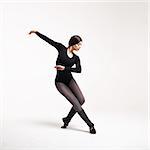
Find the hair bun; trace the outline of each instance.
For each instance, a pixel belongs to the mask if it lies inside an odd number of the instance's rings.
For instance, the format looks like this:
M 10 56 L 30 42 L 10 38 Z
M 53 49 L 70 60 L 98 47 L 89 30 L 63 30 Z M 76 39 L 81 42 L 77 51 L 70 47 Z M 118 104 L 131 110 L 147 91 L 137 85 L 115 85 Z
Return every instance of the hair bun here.
M 73 45 L 77 44 L 82 41 L 81 37 L 77 35 L 75 35 L 71 37 L 69 41 L 69 47 Z

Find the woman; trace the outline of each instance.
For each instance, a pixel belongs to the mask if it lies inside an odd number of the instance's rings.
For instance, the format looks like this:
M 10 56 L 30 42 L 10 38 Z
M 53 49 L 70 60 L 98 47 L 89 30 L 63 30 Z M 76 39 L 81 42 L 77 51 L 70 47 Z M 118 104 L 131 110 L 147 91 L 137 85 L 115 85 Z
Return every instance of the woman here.
M 76 111 L 80 116 L 87 124 L 89 127 L 90 133 L 95 134 L 96 132 L 94 125 L 89 119 L 82 107 L 82 106 L 85 101 L 84 97 L 77 83 L 73 77 L 71 73 L 72 72 L 81 73 L 81 68 L 79 56 L 78 56 L 72 51 L 77 51 L 81 48 L 82 42 L 82 40 L 80 36 L 76 35 L 72 36 L 69 41 L 69 45 L 70 46 L 66 47 L 62 44 L 51 39 L 42 34 L 37 31 L 35 31 L 33 30 L 28 33 L 30 34 L 34 33 L 42 39 L 49 43 L 51 45 L 55 47 L 58 51 L 58 55 L 55 68 L 56 68 L 57 72 L 57 74 L 55 80 L 55 84 L 57 89 L 72 105 L 72 107 L 67 116 L 68 117 L 62 118 L 64 125 L 60 128 L 66 128 L 74 115 L 75 115 Z M 74 68 L 72 67 L 75 63 L 76 67 Z

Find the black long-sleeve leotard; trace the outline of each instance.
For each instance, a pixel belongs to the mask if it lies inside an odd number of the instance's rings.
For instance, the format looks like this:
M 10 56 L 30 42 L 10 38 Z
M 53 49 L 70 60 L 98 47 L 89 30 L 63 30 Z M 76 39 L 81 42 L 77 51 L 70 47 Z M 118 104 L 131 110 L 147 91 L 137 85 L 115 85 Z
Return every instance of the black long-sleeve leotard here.
M 81 68 L 79 55 L 78 57 L 77 55 L 73 53 L 73 57 L 71 59 L 67 54 L 67 48 L 61 43 L 54 41 L 46 36 L 38 32 L 35 32 L 39 37 L 47 42 L 51 45 L 55 47 L 58 51 L 58 56 L 56 61 L 56 65 L 60 65 L 65 66 L 65 69 L 63 71 L 59 70 L 57 70 L 56 79 L 55 77 L 55 82 L 62 82 L 66 84 L 68 84 L 73 77 L 71 72 L 81 73 Z M 74 68 L 71 67 L 75 64 L 76 64 L 76 67 Z

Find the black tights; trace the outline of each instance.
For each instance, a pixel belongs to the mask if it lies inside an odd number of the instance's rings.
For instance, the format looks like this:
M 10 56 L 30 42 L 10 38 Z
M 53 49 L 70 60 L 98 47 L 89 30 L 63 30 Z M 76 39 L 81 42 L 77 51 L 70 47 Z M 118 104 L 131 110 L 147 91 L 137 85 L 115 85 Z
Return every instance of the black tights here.
M 82 106 L 85 101 L 84 97 L 78 85 L 74 79 L 71 79 L 71 80 L 68 84 L 67 86 L 65 83 L 59 82 L 55 82 L 56 87 L 61 94 L 74 106 L 72 107 L 75 111 L 80 112 L 82 109 L 81 104 Z
M 63 128 L 67 126 L 70 121 L 77 111 L 80 116 L 87 124 L 90 128 L 90 133 L 96 133 L 95 129 L 93 127 L 94 125 L 90 120 L 81 106 L 82 106 L 85 101 L 84 97 L 78 85 L 74 79 L 70 79 L 72 80 L 67 84 L 60 82 L 55 82 L 56 87 L 61 94 L 70 102 L 73 106 L 68 114 L 69 115 L 65 118 L 63 118 L 64 125 Z
M 70 121 L 77 111 L 78 113 L 82 119 L 86 122 L 89 127 L 93 127 L 94 125 L 90 120 L 81 106 L 85 101 L 84 97 L 78 85 L 74 79 L 70 79 L 72 80 L 67 84 L 65 84 L 61 82 L 55 82 L 56 87 L 61 94 L 70 102 L 73 106 L 68 114 L 69 115 L 65 118 L 63 118 L 63 120 L 66 126 L 67 126 Z

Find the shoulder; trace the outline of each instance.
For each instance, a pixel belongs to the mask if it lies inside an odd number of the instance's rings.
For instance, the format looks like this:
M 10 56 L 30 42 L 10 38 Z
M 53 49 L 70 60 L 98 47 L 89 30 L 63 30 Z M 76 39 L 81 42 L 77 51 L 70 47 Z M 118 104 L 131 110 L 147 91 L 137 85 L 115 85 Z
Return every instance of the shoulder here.
M 61 47 L 66 49 L 65 45 L 64 45 L 61 43 L 58 44 L 61 46 Z
M 66 48 L 62 43 L 58 42 L 57 43 L 57 48 L 59 51 L 66 50 Z

